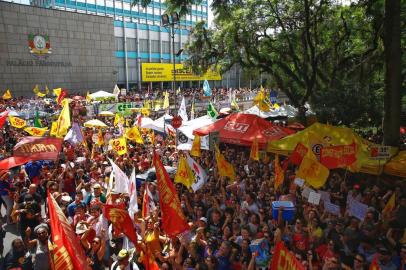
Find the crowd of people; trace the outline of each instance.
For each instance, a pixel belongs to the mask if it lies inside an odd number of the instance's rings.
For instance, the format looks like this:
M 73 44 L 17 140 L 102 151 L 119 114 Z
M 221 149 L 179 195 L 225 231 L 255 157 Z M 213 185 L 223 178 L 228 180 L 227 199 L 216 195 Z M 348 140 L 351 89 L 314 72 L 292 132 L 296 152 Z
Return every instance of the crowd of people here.
M 270 269 L 276 244 L 282 241 L 306 270 L 367 269 L 375 261 L 381 270 L 406 270 L 406 182 L 402 179 L 355 174 L 342 169 L 331 170 L 328 180 L 321 190 L 328 194 L 330 202 L 339 206 L 339 212 L 334 214 L 327 210 L 322 200 L 319 204 L 310 203 L 302 187 L 295 183 L 296 165 L 287 165 L 283 184 L 274 189 L 275 167 L 274 154 L 264 153 L 259 161 L 249 159 L 249 148 L 227 144 L 220 144 L 220 150 L 235 169 L 236 177 L 234 181 L 219 176 L 214 155 L 211 151 L 203 151 L 200 157 L 195 159 L 206 171 L 208 178 L 203 187 L 193 192 L 177 182 L 176 188 L 184 215 L 190 227 L 188 234 L 181 237 L 168 237 L 161 225 L 160 199 L 156 181 L 137 183 L 138 212 L 133 215 L 133 226 L 137 231 L 138 243 L 130 243 L 122 232 L 116 231 L 103 214 L 103 208 L 106 203 L 120 205 L 127 209 L 130 201 L 129 194 L 114 192 L 108 188 L 108 181 L 112 168 L 107 158 L 111 159 L 129 176 L 134 168 L 137 175 L 151 169 L 154 150 L 158 153 L 164 165 L 176 167 L 182 151 L 176 151 L 175 140 L 172 136 L 161 136 L 152 143 L 148 132 L 142 133 L 144 144 L 138 144 L 128 141 L 128 152 L 120 157 L 108 147 L 107 137 L 115 136 L 116 128 L 107 120 L 110 127 L 103 131 L 107 142 L 103 147 L 96 146 L 93 139 L 98 130 L 83 127 L 84 143 L 73 145 L 65 141 L 59 159 L 55 161 L 35 161 L 4 171 L 0 171 L 0 189 L 1 203 L 5 209 L 0 232 L 0 238 L 4 238 L 14 227 L 19 231 L 17 236 L 7 237 L 11 242 L 1 242 L 0 249 L 3 260 L 0 269 L 28 269 L 41 270 L 52 269 L 52 242 L 46 198 L 48 192 L 52 194 L 73 228 L 86 255 L 88 265 L 93 269 L 145 269 L 143 251 L 134 247 L 140 245 L 150 253 L 160 269 L 220 269 Z M 27 134 L 5 123 L 1 131 L 0 156 L 4 158 L 11 155 L 13 146 Z M 359 219 L 350 213 L 349 206 L 352 199 L 369 206 L 364 219 Z M 272 204 L 276 201 L 291 201 L 294 206 L 294 216 L 290 219 L 284 217 L 284 208 L 274 209 Z M 152 203 L 148 214 L 141 212 L 146 187 Z M 396 203 L 395 208 L 388 213 L 383 210 L 394 193 Z M 75 119 L 81 125 L 86 118 Z M 4 102 L 2 111 L 11 104 Z

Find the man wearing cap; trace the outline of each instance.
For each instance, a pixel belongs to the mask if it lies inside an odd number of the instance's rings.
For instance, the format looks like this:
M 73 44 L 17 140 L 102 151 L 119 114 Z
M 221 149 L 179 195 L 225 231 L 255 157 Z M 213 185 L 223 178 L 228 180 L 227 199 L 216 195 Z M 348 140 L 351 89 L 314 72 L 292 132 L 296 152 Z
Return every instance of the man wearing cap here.
M 86 205 L 90 205 L 92 203 L 96 201 L 103 203 L 106 203 L 106 197 L 104 193 L 102 193 L 100 184 L 96 183 L 93 187 L 93 193 L 88 195 L 86 199 Z
M 110 269 L 113 270 L 139 270 L 139 269 L 136 263 L 135 263 L 131 261 L 130 263 L 130 256 L 129 252 L 125 249 L 122 249 L 119 253 L 117 257 L 117 260 L 112 264 Z

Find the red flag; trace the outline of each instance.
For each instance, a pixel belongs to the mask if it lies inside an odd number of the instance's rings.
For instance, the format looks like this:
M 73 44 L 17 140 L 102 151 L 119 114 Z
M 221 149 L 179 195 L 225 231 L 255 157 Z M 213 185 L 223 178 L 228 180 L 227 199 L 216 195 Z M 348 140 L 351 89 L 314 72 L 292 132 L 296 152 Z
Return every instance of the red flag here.
M 49 209 L 50 223 L 52 235 L 53 249 L 51 253 L 52 259 L 52 269 L 56 270 L 77 269 L 83 269 L 87 270 L 91 269 L 87 262 L 86 256 L 72 227 L 69 223 L 67 219 L 55 200 L 49 192 L 47 200 Z
M 290 162 L 296 165 L 300 165 L 304 157 L 308 151 L 308 149 L 306 146 L 299 142 L 292 153 L 289 158 Z
M 279 155 L 276 155 L 274 162 L 275 171 L 274 188 L 277 189 L 282 183 L 283 185 L 285 171 L 282 169 L 279 163 Z
M 113 224 L 115 229 L 119 232 L 121 232 L 125 234 L 131 242 L 132 241 L 137 247 L 137 236 L 134 228 L 133 223 L 129 215 L 127 210 L 119 208 L 115 205 L 111 205 L 107 204 L 104 207 L 104 216 Z
M 2 128 L 4 124 L 7 119 L 9 112 L 10 111 L 5 111 L 1 113 L 0 114 L 0 129 Z
M 144 256 L 143 258 L 143 262 L 145 269 L 146 270 L 159 270 L 159 267 L 155 260 L 154 260 L 152 255 L 151 255 L 149 251 L 147 251 Z
M 174 186 L 157 153 L 154 151 L 153 163 L 156 170 L 157 181 L 157 185 L 160 196 L 160 206 L 161 210 L 162 226 L 163 230 L 171 237 L 175 237 L 179 234 L 189 229 L 189 227 L 184 216 L 178 196 Z
M 357 159 L 356 154 L 356 145 L 357 144 L 353 143 L 349 145 L 330 146 L 321 148 L 320 157 L 320 162 L 325 166 L 330 169 L 347 167 L 354 163 Z
M 153 200 L 151 200 L 151 195 L 148 188 L 148 183 L 145 183 L 145 187 L 143 199 L 142 212 L 142 217 L 144 218 L 150 215 L 151 210 L 152 211 L 156 208 Z
M 376 254 L 373 258 L 373 259 L 370 265 L 369 270 L 380 270 L 380 268 L 377 261 L 377 256 Z
M 62 90 L 57 99 L 57 103 L 60 105 L 62 101 L 67 95 L 68 94 L 66 89 L 62 89 Z

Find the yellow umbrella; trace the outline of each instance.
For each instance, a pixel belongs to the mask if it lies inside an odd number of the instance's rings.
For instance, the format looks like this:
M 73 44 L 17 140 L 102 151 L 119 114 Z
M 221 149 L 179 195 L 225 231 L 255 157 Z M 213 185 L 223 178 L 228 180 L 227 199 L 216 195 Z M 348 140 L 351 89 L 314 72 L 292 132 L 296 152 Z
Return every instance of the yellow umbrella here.
M 87 127 L 107 127 L 107 125 L 101 121 L 97 119 L 93 119 L 91 120 L 90 120 L 84 123 L 84 126 Z
M 115 114 L 109 111 L 103 111 L 99 113 L 99 116 L 112 117 L 116 116 L 115 115 Z

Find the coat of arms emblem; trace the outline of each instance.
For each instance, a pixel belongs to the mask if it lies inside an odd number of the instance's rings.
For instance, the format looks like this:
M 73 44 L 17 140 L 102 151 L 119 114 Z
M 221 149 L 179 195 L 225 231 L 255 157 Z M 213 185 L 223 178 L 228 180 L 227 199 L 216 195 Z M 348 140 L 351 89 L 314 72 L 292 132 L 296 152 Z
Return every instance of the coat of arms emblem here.
M 50 46 L 49 36 L 45 34 L 46 35 L 34 34 L 29 34 L 28 43 L 29 43 L 30 53 L 31 53 L 36 56 L 41 57 L 46 57 L 53 52 Z

